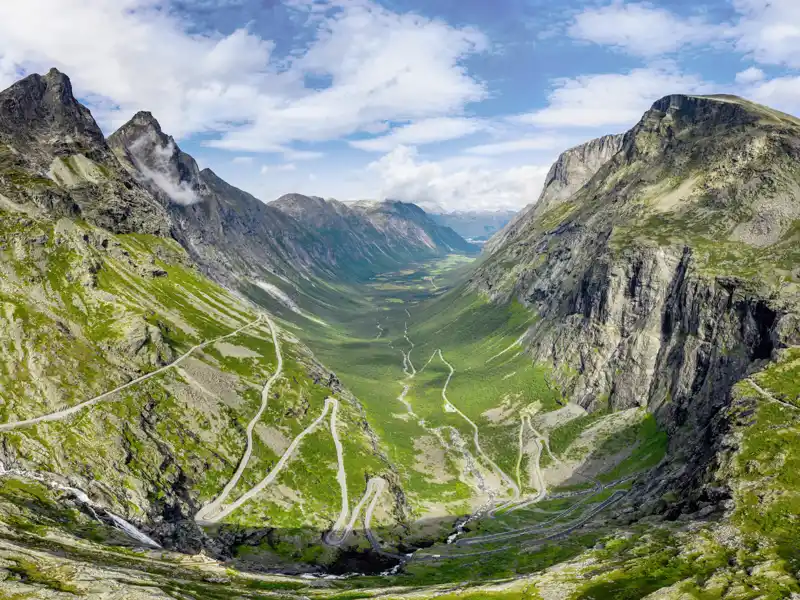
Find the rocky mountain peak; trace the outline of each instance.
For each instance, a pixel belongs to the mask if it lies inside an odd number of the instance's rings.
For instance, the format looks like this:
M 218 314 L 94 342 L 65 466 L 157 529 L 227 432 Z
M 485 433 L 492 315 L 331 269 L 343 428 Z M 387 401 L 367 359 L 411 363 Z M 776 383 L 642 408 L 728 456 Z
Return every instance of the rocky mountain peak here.
M 158 121 L 150 112 L 140 111 L 108 138 L 109 145 L 117 156 L 128 168 L 142 176 L 150 189 L 161 195 L 165 195 L 168 200 L 179 205 L 190 205 L 198 202 L 207 191 L 196 162 L 191 156 L 181 151 L 173 138 L 163 132 Z
M 20 149 L 31 150 L 30 155 L 41 154 L 43 150 L 46 158 L 54 156 L 81 153 L 99 160 L 109 154 L 102 132 L 87 108 L 80 104 L 74 96 L 70 78 L 56 69 L 52 69 L 45 75 L 31 74 L 0 93 L 0 138 L 12 143 Z
M 625 146 L 627 155 L 632 157 L 634 153 L 660 155 L 667 146 L 678 144 L 691 144 L 704 138 L 713 145 L 718 145 L 722 139 L 742 134 L 757 135 L 770 131 L 791 129 L 796 133 L 800 132 L 800 120 L 792 116 L 732 95 L 697 96 L 673 94 L 656 101 L 639 122 L 629 133 Z
M 600 137 L 564 151 L 558 158 L 547 173 L 542 191 L 537 201 L 524 208 L 499 232 L 488 241 L 485 247 L 486 251 L 492 252 L 513 239 L 524 229 L 525 224 L 533 220 L 567 200 L 582 187 L 618 152 L 622 149 L 626 138 L 625 134 L 615 134 Z
M 159 134 L 164 135 L 160 124 L 150 111 L 138 111 L 124 127 L 131 127 L 152 129 Z

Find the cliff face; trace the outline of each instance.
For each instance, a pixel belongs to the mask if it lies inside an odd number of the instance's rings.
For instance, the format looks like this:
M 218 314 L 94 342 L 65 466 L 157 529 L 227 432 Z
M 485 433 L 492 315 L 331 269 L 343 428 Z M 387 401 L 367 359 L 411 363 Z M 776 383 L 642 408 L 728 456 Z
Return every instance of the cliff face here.
M 492 253 L 472 278 L 472 286 L 497 300 L 516 297 L 542 317 L 528 332 L 525 343 L 535 360 L 552 364 L 571 398 L 587 408 L 648 406 L 672 432 L 701 432 L 718 409 L 728 403 L 732 385 L 799 337 L 797 315 L 796 220 L 800 215 L 798 159 L 800 155 L 800 124 L 791 117 L 735 98 L 672 96 L 659 100 L 633 129 L 621 137 L 595 141 L 595 165 L 574 169 L 575 179 L 567 174 L 577 155 L 572 149 L 554 165 L 541 201 L 494 241 Z M 602 162 L 584 184 L 578 183 Z M 618 152 L 602 161 L 618 145 Z
M 486 243 L 486 252 L 493 252 L 512 240 L 521 232 L 525 230 L 526 224 L 535 219 L 540 215 L 569 198 L 588 182 L 607 161 L 621 149 L 624 136 L 620 134 L 604 136 L 565 151 L 551 167 L 545 179 L 543 189 L 537 201 L 525 207 L 499 232 Z

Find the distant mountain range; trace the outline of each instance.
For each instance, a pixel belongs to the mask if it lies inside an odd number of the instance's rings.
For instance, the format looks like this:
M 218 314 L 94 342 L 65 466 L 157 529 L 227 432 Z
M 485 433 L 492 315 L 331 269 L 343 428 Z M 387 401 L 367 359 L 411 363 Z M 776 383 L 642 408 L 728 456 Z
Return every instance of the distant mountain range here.
M 431 213 L 430 217 L 437 223 L 450 228 L 464 238 L 478 242 L 483 242 L 502 229 L 517 213 L 513 211 L 470 211 L 447 213 Z

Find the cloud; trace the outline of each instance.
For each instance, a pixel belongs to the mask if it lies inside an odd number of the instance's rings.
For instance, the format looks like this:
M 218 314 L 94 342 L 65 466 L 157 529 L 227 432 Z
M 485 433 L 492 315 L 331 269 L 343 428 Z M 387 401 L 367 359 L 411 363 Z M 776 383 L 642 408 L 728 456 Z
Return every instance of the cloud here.
M 283 150 L 283 155 L 285 159 L 290 160 L 302 161 L 315 160 L 324 157 L 325 153 L 314 151 L 304 151 L 287 148 Z
M 252 156 L 235 156 L 231 161 L 232 163 L 237 164 L 241 164 L 248 165 L 253 163 L 254 159 Z
M 276 56 L 274 43 L 242 27 L 225 36 L 215 32 L 197 32 L 195 24 L 171 10 L 165 0 L 31 0 L 24 2 L 0 2 L 0 82 L 18 69 L 43 72 L 53 65 L 71 76 L 79 97 L 89 101 L 96 117 L 107 130 L 123 124 L 136 110 L 151 110 L 166 130 L 180 139 L 198 133 L 221 134 L 211 145 L 236 151 L 266 151 L 290 153 L 291 142 L 335 139 L 363 131 L 373 131 L 379 122 L 423 119 L 459 113 L 467 103 L 483 99 L 487 94 L 484 84 L 468 73 L 461 60 L 489 47 L 484 35 L 471 27 L 458 27 L 412 14 L 398 14 L 367 0 L 315 3 L 310 42 Z M 309 76 L 332 82 L 322 90 L 304 86 Z M 297 2 L 298 9 L 308 10 L 308 3 Z
M 502 168 L 479 167 L 468 161 L 460 165 L 456 162 L 432 162 L 420 160 L 416 148 L 400 146 L 368 166 L 381 180 L 381 196 L 417 203 L 427 209 L 452 211 L 459 210 L 489 210 L 518 209 L 534 200 L 540 192 L 549 165 Z
M 475 133 L 486 128 L 486 124 L 477 119 L 439 117 L 419 120 L 404 126 L 395 128 L 387 135 L 370 139 L 350 141 L 350 145 L 359 149 L 378 152 L 387 152 L 401 145 L 420 145 L 456 139 Z
M 737 38 L 736 49 L 751 56 L 755 61 L 763 64 L 784 65 L 796 68 L 800 67 L 800 3 L 795 0 L 734 0 L 733 4 L 741 16 L 734 29 L 734 34 Z
M 667 10 L 643 3 L 630 3 L 614 2 L 609 5 L 596 8 L 589 8 L 578 14 L 568 29 L 568 34 L 575 39 L 614 47 L 637 56 L 652 57 L 681 50 L 692 44 L 704 43 L 721 36 L 724 32 L 721 26 L 711 24 L 698 17 L 682 18 Z
M 380 122 L 416 120 L 458 113 L 469 103 L 482 100 L 487 94 L 484 84 L 471 76 L 460 62 L 466 57 L 484 50 L 489 46 L 485 36 L 474 28 L 457 28 L 413 14 L 398 14 L 363 0 L 358 2 L 321 2 L 313 5 L 329 10 L 322 17 L 318 16 L 322 9 L 317 8 L 318 26 L 315 40 L 304 52 L 292 60 L 290 72 L 308 76 L 329 78 L 331 86 L 320 90 L 305 91 L 289 103 L 259 103 L 256 116 L 248 124 L 227 132 L 212 146 L 257 151 L 294 140 L 313 141 L 334 139 L 360 132 L 373 132 L 380 128 Z
M 774 78 L 769 80 L 757 81 L 748 86 L 743 88 L 741 94 L 755 101 L 794 115 L 800 115 L 800 76 L 788 75 L 787 76 Z
M 556 80 L 555 86 L 548 96 L 548 104 L 545 108 L 512 118 L 514 122 L 549 127 L 588 127 L 633 126 L 655 100 L 666 95 L 676 93 L 707 93 L 713 90 L 714 86 L 693 75 L 684 74 L 673 68 L 661 67 L 649 67 L 631 70 L 627 73 L 614 73 L 586 75 L 573 78 Z
M 751 67 L 736 74 L 735 81 L 740 84 L 750 84 L 765 79 L 765 74 L 762 70 L 755 67 Z
M 150 141 L 147 137 L 142 137 L 131 143 L 129 147 L 129 151 L 140 173 L 145 180 L 159 188 L 175 203 L 186 206 L 200 202 L 201 198 L 192 188 L 188 182 L 180 180 L 173 165 L 172 160 L 176 152 L 176 147 L 171 141 L 165 146 L 154 145 L 148 153 L 143 146 L 149 145 Z
M 531 152 L 564 148 L 571 144 L 564 136 L 544 135 L 534 137 L 530 137 L 474 146 L 466 149 L 465 153 L 470 154 L 488 156 L 495 156 L 499 155 L 523 152 Z
M 297 168 L 294 163 L 285 163 L 287 164 L 273 165 L 263 165 L 260 170 L 260 174 L 266 174 L 270 172 L 282 172 L 295 171 Z

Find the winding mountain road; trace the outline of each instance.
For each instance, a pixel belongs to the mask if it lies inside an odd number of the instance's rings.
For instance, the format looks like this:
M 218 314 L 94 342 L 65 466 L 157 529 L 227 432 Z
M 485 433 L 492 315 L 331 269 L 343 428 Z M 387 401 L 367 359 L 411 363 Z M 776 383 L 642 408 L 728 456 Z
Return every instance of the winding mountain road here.
M 277 359 L 277 366 L 275 371 L 266 383 L 262 390 L 260 408 L 248 424 L 246 430 L 246 444 L 245 451 L 232 478 L 228 481 L 220 494 L 211 502 L 203 506 L 195 516 L 195 521 L 200 522 L 206 521 L 211 515 L 220 510 L 223 503 L 237 484 L 246 468 L 251 457 L 253 448 L 253 431 L 268 405 L 269 393 L 273 384 L 281 377 L 283 369 L 283 360 L 278 335 L 278 329 L 272 320 L 267 317 L 267 321 L 271 330 L 274 347 Z
M 336 531 L 342 528 L 335 526 L 327 536 L 325 540 L 328 545 L 337 547 L 342 545 L 346 540 L 354 528 L 359 515 L 367 502 L 370 501 L 365 514 L 364 522 L 365 532 L 373 547 L 376 547 L 372 540 L 373 534 L 370 528 L 372 515 L 380 495 L 385 487 L 386 482 L 383 478 L 377 477 L 372 477 L 367 483 L 366 489 L 362 497 L 353 510 L 350 519 L 341 535 L 336 538 Z M 380 543 L 376 544 L 380 549 Z
M 338 401 L 334 398 L 326 398 L 323 411 L 317 419 L 313 422 L 295 438 L 274 467 L 258 484 L 243 494 L 233 503 L 227 506 L 219 508 L 218 512 L 212 514 L 208 511 L 203 512 L 203 519 L 194 518 L 198 523 L 211 524 L 218 522 L 229 515 L 262 491 L 275 480 L 301 442 L 303 438 L 317 428 L 327 415 L 330 408 L 338 406 Z
M 365 533 L 374 551 L 378 552 L 382 552 L 380 541 L 371 529 L 371 520 L 378 501 L 387 484 L 383 478 L 372 478 L 368 483 L 368 493 L 369 491 L 369 485 L 374 483 L 373 488 L 373 495 L 365 514 L 364 521 Z
M 340 515 L 334 525 L 333 531 L 341 529 L 344 525 L 347 519 L 347 514 L 349 507 L 348 491 L 346 473 L 344 463 L 344 455 L 343 446 L 339 437 L 337 426 L 338 402 L 336 402 L 331 413 L 330 424 L 330 429 L 337 455 L 337 480 L 340 486 L 341 504 Z M 348 532 L 342 538 L 342 542 L 347 536 Z
M 213 339 L 194 346 L 185 353 L 167 365 L 130 381 L 118 387 L 71 407 L 38 417 L 24 420 L 0 424 L 0 432 L 13 430 L 45 422 L 61 420 L 71 416 L 83 410 L 101 402 L 116 394 L 162 373 L 180 364 L 194 352 L 215 343 L 234 337 L 246 329 L 262 322 L 263 316 L 259 315 L 257 319 L 228 334 Z
M 524 415 L 520 418 L 529 428 L 534 434 L 534 443 L 537 449 L 534 465 L 534 473 L 536 481 L 537 492 L 535 496 L 523 502 L 510 507 L 508 512 L 512 512 L 542 501 L 547 494 L 546 483 L 541 468 L 541 459 L 545 446 L 546 439 L 537 432 L 533 427 L 529 415 Z M 504 508 L 510 506 L 508 502 Z

